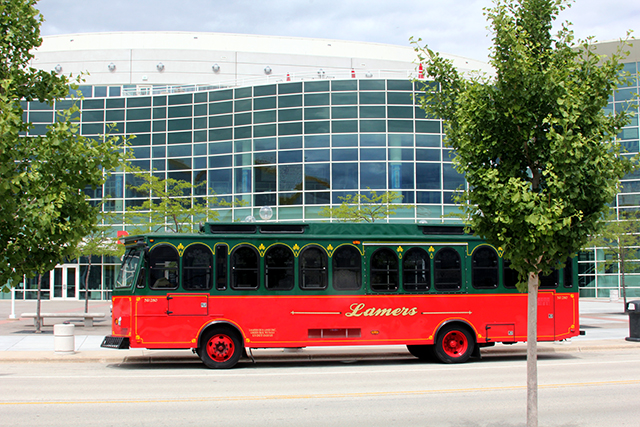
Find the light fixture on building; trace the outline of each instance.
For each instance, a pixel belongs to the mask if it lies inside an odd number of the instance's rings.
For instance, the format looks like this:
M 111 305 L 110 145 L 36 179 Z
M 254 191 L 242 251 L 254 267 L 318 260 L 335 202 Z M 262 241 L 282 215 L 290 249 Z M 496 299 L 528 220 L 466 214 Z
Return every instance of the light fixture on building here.
M 159 62 L 161 63 L 158 63 L 156 67 L 159 72 L 162 72 L 163 71 L 165 67 L 163 63 Z
M 218 72 L 220 71 L 220 66 L 218 64 L 214 64 L 212 67 L 213 72 L 217 73 Z
M 265 74 L 269 75 L 270 74 L 272 73 L 272 70 L 270 66 L 266 66 L 264 69 Z
M 54 68 L 55 72 L 59 74 L 62 72 L 62 66 L 59 64 L 57 64 Z
M 112 62 L 108 64 L 108 67 L 109 71 L 115 71 L 116 67 L 116 65 Z

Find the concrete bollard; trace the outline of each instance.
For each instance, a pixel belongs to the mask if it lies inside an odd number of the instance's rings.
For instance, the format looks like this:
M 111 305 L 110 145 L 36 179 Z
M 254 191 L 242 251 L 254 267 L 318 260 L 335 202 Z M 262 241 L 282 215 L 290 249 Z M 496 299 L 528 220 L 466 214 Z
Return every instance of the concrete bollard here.
M 75 337 L 74 335 L 75 325 L 71 324 L 55 324 L 54 327 L 54 349 L 55 353 L 62 354 L 73 354 L 75 351 Z

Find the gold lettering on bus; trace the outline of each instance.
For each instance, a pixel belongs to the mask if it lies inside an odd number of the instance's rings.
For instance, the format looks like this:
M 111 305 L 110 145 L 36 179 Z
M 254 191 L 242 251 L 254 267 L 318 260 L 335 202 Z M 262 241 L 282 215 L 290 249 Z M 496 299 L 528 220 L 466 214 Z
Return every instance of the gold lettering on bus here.
M 366 307 L 365 303 L 353 303 L 350 307 L 350 312 L 345 313 L 345 317 L 371 317 L 392 316 L 396 317 L 401 316 L 415 316 L 418 312 L 416 307 L 402 307 L 388 308 Z

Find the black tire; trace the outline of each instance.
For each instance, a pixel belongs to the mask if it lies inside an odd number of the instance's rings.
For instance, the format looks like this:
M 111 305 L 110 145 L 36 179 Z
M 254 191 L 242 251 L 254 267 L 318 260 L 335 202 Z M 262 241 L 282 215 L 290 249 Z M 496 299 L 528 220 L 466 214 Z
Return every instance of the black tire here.
M 217 326 L 206 331 L 201 338 L 200 346 L 198 350 L 198 354 L 203 362 L 208 368 L 217 369 L 228 369 L 234 367 L 240 359 L 244 349 L 240 334 L 235 330 L 228 326 Z
M 432 361 L 435 359 L 434 346 L 432 345 L 407 345 L 408 351 L 414 356 L 421 360 L 428 361 Z
M 435 355 L 440 362 L 447 363 L 465 363 L 471 356 L 475 347 L 475 341 L 473 336 L 467 327 L 456 325 L 449 325 L 443 327 L 438 334 L 435 345 Z

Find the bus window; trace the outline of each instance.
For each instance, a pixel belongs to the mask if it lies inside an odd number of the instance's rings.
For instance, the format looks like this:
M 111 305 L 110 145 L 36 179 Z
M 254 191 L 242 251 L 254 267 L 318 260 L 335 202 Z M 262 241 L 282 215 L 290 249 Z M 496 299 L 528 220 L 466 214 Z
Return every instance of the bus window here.
M 231 255 L 232 281 L 231 288 L 233 289 L 258 289 L 259 285 L 259 277 L 258 273 L 259 265 L 259 259 L 257 251 L 253 248 L 249 246 L 241 246 L 233 251 Z
M 265 284 L 267 289 L 276 290 L 291 290 L 294 286 L 294 257 L 292 251 L 287 247 L 283 245 L 276 245 L 269 248 L 265 255 Z
M 519 279 L 518 274 L 516 270 L 510 268 L 511 263 L 508 259 L 503 259 L 503 283 L 505 288 L 510 289 L 515 289 Z
M 482 247 L 476 248 L 472 256 L 472 286 L 477 289 L 493 289 L 498 287 L 498 257 L 496 251 L 486 245 Z
M 140 257 L 141 253 L 139 249 L 132 249 L 127 252 L 123 260 L 121 268 L 115 284 L 115 288 L 130 288 L 133 284 L 134 279 L 136 271 L 140 261 Z
M 462 282 L 461 263 L 460 255 L 453 248 L 442 248 L 435 254 L 435 281 L 434 285 L 436 290 L 443 291 L 451 291 L 460 290 Z
M 183 260 L 183 289 L 188 290 L 209 290 L 212 286 L 212 278 L 213 256 L 208 246 L 201 244 L 195 244 L 187 247 L 184 252 L 182 262 Z
M 428 254 L 424 249 L 415 247 L 409 250 L 403 258 L 403 287 L 405 291 L 425 291 L 430 289 L 430 260 Z
M 151 289 L 174 289 L 178 287 L 178 252 L 174 247 L 167 245 L 161 245 L 153 248 L 150 252 L 149 256 L 150 278 Z
M 321 248 L 313 246 L 305 248 L 301 253 L 299 258 L 300 278 L 300 289 L 326 289 L 327 285 L 327 255 Z
M 217 290 L 225 290 L 227 287 L 227 269 L 228 247 L 225 245 L 217 245 L 215 250 L 216 254 L 216 260 L 215 281 Z
M 371 256 L 370 265 L 371 289 L 377 291 L 396 291 L 398 288 L 399 279 L 398 260 L 395 252 L 387 248 L 382 248 L 375 251 Z
M 332 275 L 334 288 L 340 290 L 351 290 L 360 289 L 362 281 L 361 260 L 361 254 L 354 246 L 342 246 L 335 250 L 332 259 L 332 264 L 333 270 Z

